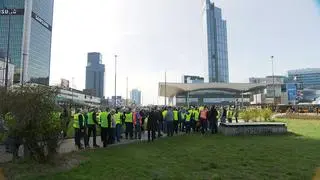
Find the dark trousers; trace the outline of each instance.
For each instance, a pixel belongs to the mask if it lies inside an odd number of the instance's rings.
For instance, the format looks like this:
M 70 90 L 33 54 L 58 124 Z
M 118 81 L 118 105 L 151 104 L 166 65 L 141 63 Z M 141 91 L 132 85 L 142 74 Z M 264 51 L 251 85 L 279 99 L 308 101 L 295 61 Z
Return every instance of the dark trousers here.
M 96 143 L 96 125 L 88 125 L 88 142 L 87 140 L 89 146 L 90 136 L 91 138 L 91 132 L 93 135 L 93 146 L 94 146 L 98 145 Z
M 115 140 L 115 128 L 107 128 L 108 133 L 107 140 L 108 138 L 107 143 L 108 144 L 114 144 Z
M 135 125 L 135 139 L 138 139 L 136 138 L 141 139 L 141 126 L 139 125 Z
M 129 135 L 131 140 L 133 137 L 133 123 L 131 122 L 125 122 L 126 128 L 125 135 L 126 139 L 128 139 L 128 135 Z
M 228 123 L 232 123 L 232 118 L 226 118 L 228 119 Z
M 108 128 L 102 127 L 101 128 L 101 139 L 103 143 L 103 147 L 106 147 L 107 145 L 107 144 L 108 138 L 107 140 L 108 136 Z
M 191 130 L 191 125 L 190 121 L 185 121 L 184 125 L 185 123 L 185 126 L 187 135 L 188 134 L 190 134 Z
M 179 124 L 177 120 L 174 120 L 173 123 L 174 131 L 177 135 L 178 131 L 178 124 Z
M 201 120 L 201 133 L 204 134 L 207 130 L 207 125 L 208 127 L 207 123 L 208 124 L 207 120 Z
M 210 123 L 210 129 L 212 134 L 214 134 L 218 132 L 218 129 L 217 120 L 211 120 Z
M 173 128 L 173 121 L 167 121 L 167 135 L 168 137 L 173 136 L 174 129 Z
M 161 132 L 163 128 L 163 123 L 161 120 L 158 124 L 158 129 L 157 127 L 158 133 L 158 137 L 162 136 L 161 135 Z
M 199 132 L 201 124 L 201 123 L 198 122 L 200 121 L 195 121 L 194 124 L 196 133 L 197 132 Z
M 235 117 L 236 123 L 238 123 L 238 117 Z
M 181 132 L 185 130 L 185 122 L 184 124 L 185 120 L 181 120 L 180 122 L 179 120 L 179 131 Z
M 74 128 L 74 131 L 75 135 L 74 133 L 75 145 L 79 148 L 81 148 L 81 133 L 82 135 L 80 128 Z
M 148 129 L 148 141 L 150 141 L 150 138 L 153 142 L 155 138 L 155 129 Z
M 164 120 L 162 124 L 163 124 L 162 128 L 163 126 L 163 132 L 166 133 L 167 133 L 167 122 L 165 121 Z

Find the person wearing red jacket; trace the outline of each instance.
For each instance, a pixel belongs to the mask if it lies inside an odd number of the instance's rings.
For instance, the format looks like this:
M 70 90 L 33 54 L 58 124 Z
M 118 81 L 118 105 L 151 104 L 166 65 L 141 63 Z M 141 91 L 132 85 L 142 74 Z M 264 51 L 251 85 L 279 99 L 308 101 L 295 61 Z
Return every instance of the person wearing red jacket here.
M 142 120 L 142 116 L 140 114 L 139 110 L 133 110 L 133 124 L 135 128 L 135 139 L 139 138 L 137 139 L 141 140 L 141 132 Z
M 207 131 L 208 117 L 208 110 L 206 106 L 205 106 L 203 110 L 200 111 L 200 116 L 201 128 L 202 126 L 201 130 L 202 135 L 203 134 Z

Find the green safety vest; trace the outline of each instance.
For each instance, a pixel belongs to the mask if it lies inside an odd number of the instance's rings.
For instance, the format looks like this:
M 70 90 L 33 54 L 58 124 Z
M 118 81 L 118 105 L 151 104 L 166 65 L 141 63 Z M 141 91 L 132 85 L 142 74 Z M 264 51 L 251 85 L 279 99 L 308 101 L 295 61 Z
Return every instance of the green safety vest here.
M 90 125 L 94 125 L 95 124 L 93 120 L 93 112 L 89 112 L 88 114 L 87 112 L 88 120 L 88 124 Z
M 165 119 L 167 112 L 167 110 L 164 110 L 162 113 L 163 119 Z
M 228 110 L 227 113 L 227 118 L 232 118 L 232 110 Z
M 101 127 L 106 128 L 108 128 L 108 118 L 107 118 L 109 113 L 105 111 L 106 112 L 101 112 L 100 115 L 100 119 Z
M 185 120 L 185 116 L 186 114 L 181 112 L 181 119 L 184 120 Z
M 125 122 L 132 123 L 133 121 L 133 113 L 132 112 L 130 113 L 125 114 Z
M 121 124 L 121 113 L 119 112 L 115 114 L 115 118 L 116 124 Z
M 199 115 L 200 113 L 196 110 L 194 110 L 194 117 L 195 121 L 198 121 L 199 119 Z
M 76 114 L 74 114 L 73 127 L 79 129 L 80 128 L 79 121 L 79 116 L 84 116 L 82 114 L 78 113 Z M 83 122 L 82 122 L 84 126 L 84 117 L 83 119 Z
M 221 117 L 220 116 L 220 111 L 217 111 L 217 118 Z
M 191 119 L 191 113 L 187 113 L 189 114 L 186 114 L 186 120 L 188 123 Z
M 174 121 L 178 121 L 178 111 L 175 110 L 173 111 Z
M 100 113 L 96 113 L 96 119 L 99 125 L 100 124 L 101 124 L 100 120 L 100 116 L 101 112 Z

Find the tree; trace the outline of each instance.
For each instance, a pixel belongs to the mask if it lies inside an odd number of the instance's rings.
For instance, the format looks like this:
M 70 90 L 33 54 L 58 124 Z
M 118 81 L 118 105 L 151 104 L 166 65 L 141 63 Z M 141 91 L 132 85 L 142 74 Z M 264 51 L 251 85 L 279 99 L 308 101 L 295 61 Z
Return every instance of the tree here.
M 57 89 L 52 87 L 39 85 L 26 85 L 22 87 L 13 87 L 7 91 L 1 90 L 0 93 L 0 116 L 4 117 L 6 126 L 8 127 L 8 137 L 12 138 L 15 143 L 18 144 L 22 143 L 25 150 L 25 155 L 39 162 L 44 162 L 49 160 L 57 154 L 56 150 L 58 149 L 62 129 L 58 112 L 60 110 L 56 104 L 55 99 L 58 92 Z

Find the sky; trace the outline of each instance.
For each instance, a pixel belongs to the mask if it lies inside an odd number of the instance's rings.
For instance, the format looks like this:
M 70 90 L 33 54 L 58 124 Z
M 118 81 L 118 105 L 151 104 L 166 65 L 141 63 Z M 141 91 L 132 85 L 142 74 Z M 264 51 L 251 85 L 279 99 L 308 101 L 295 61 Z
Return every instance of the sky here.
M 202 0 L 79 0 L 55 0 L 53 29 L 50 84 L 57 84 L 63 78 L 70 80 L 73 87 L 81 90 L 85 88 L 85 70 L 88 52 L 101 52 L 103 56 L 102 62 L 106 65 L 105 80 L 105 97 L 114 96 L 114 54 L 118 55 L 117 64 L 117 94 L 126 97 L 126 77 L 128 77 L 128 89 L 139 88 L 142 92 L 143 104 L 164 104 L 163 99 L 158 97 L 158 82 L 164 82 L 166 72 L 168 82 L 180 82 L 183 74 L 205 76 L 207 60 L 203 55 L 204 41 L 202 11 Z M 270 56 L 274 56 L 275 74 L 284 75 L 290 69 L 320 67 L 320 4 L 319 0 L 215 0 L 215 5 L 222 8 L 223 18 L 227 20 L 229 69 L 230 82 L 248 82 L 248 77 L 263 77 L 271 74 L 272 68 Z

